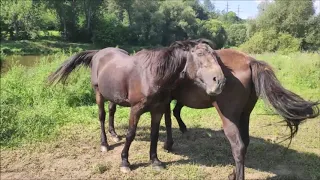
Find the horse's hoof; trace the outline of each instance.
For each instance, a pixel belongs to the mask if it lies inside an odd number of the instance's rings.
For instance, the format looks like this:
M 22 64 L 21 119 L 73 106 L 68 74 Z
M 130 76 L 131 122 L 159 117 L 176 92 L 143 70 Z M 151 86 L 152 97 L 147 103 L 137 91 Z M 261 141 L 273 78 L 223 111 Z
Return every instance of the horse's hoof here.
M 127 173 L 131 172 L 131 169 L 129 167 L 125 166 L 121 166 L 120 169 L 121 172 L 123 173 Z
M 120 141 L 119 137 L 117 136 L 113 136 L 111 137 L 114 142 L 116 143 Z
M 106 152 L 110 149 L 109 148 L 108 146 L 101 146 L 101 152 Z
M 192 136 L 190 131 L 187 131 L 183 133 L 182 136 L 183 137 L 187 138 L 188 139 Z
M 180 128 L 180 130 L 183 134 L 187 132 L 187 128 L 185 126 L 184 128 Z
M 165 141 L 164 146 L 163 148 L 169 152 L 173 151 L 172 150 L 173 142 L 166 142 Z

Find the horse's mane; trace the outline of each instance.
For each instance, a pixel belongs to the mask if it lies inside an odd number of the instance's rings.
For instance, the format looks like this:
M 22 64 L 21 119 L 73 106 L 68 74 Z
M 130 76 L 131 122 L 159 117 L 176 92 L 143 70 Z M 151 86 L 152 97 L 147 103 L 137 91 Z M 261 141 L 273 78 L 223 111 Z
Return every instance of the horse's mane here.
M 189 48 L 191 47 L 191 48 L 195 46 L 200 43 L 203 43 L 209 45 L 213 50 L 217 49 L 216 46 L 216 44 L 212 41 L 207 39 L 201 38 L 192 40 L 176 41 L 174 42 L 169 46 L 172 47 Z
M 169 47 L 163 47 L 155 49 L 144 49 L 136 53 L 135 56 L 139 58 L 142 62 L 143 69 L 150 69 L 151 73 L 157 82 L 168 83 L 173 83 L 178 77 L 178 76 L 183 70 L 186 65 L 187 59 L 189 58 L 191 49 L 197 45 L 201 43 L 205 43 L 212 47 L 215 45 L 209 40 L 203 39 L 196 39 L 198 40 L 193 40 L 177 41 L 173 42 Z

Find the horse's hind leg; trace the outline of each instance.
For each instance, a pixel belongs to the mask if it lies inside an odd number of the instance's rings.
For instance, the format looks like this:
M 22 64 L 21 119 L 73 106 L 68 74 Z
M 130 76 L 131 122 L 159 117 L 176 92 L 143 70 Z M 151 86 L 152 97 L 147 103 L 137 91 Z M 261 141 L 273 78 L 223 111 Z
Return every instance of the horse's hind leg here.
M 101 130 L 101 150 L 102 152 L 107 151 L 109 150 L 109 146 L 107 142 L 107 139 L 105 129 L 105 119 L 106 113 L 104 107 L 104 101 L 105 101 L 101 93 L 99 92 L 98 87 L 95 87 L 96 98 L 96 102 L 98 106 L 100 126 Z
M 183 104 L 182 104 L 177 101 L 177 102 L 174 108 L 173 113 L 179 125 L 179 128 L 182 133 L 183 133 L 187 132 L 187 128 L 183 121 L 182 120 L 180 115 L 181 113 L 181 109 L 183 108 Z
M 116 104 L 112 102 L 109 102 L 109 107 L 108 105 L 109 113 L 109 132 L 111 135 L 113 141 L 115 142 L 119 142 L 120 139 L 119 138 L 116 132 L 115 133 L 114 122 L 114 115 L 116 111 Z
M 249 132 L 249 123 L 250 115 L 252 111 L 253 110 L 258 98 L 255 91 L 252 91 L 248 101 L 241 115 L 241 120 L 239 125 L 240 127 L 240 131 L 241 137 L 244 143 L 245 147 L 245 154 L 248 146 L 250 141 Z

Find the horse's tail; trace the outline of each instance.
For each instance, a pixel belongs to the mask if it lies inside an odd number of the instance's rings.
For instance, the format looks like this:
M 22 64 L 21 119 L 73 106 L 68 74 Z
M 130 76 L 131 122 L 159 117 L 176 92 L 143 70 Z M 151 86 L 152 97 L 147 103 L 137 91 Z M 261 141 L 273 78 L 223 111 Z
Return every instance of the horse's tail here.
M 307 101 L 302 98 L 298 95 L 284 88 L 276 77 L 275 74 L 270 65 L 262 61 L 253 60 L 250 64 L 252 73 L 252 78 L 257 96 L 261 97 L 267 104 L 272 106 L 276 111 L 279 114 L 285 119 L 287 125 L 290 129 L 290 141 L 298 131 L 298 127 L 300 123 L 304 120 L 308 118 L 316 118 L 319 114 L 319 109 L 317 106 L 320 102 L 315 102 Z
M 57 70 L 50 75 L 49 74 L 48 80 L 49 84 L 53 84 L 56 80 L 58 82 L 60 81 L 65 82 L 69 75 L 74 69 L 80 65 L 91 66 L 91 62 L 92 58 L 99 50 L 87 50 L 74 55 L 64 62 L 63 63 Z

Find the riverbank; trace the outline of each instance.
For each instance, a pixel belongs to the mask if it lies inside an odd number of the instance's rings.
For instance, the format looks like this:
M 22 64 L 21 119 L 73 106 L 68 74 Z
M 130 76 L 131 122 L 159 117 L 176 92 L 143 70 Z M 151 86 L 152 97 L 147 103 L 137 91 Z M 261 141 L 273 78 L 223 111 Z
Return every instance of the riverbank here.
M 1 41 L 1 53 L 7 55 L 35 55 L 52 54 L 63 51 L 66 52 L 75 52 L 83 50 L 95 49 L 97 48 L 95 45 L 87 43 L 73 43 L 61 41 L 53 40 L 20 40 L 18 41 Z

